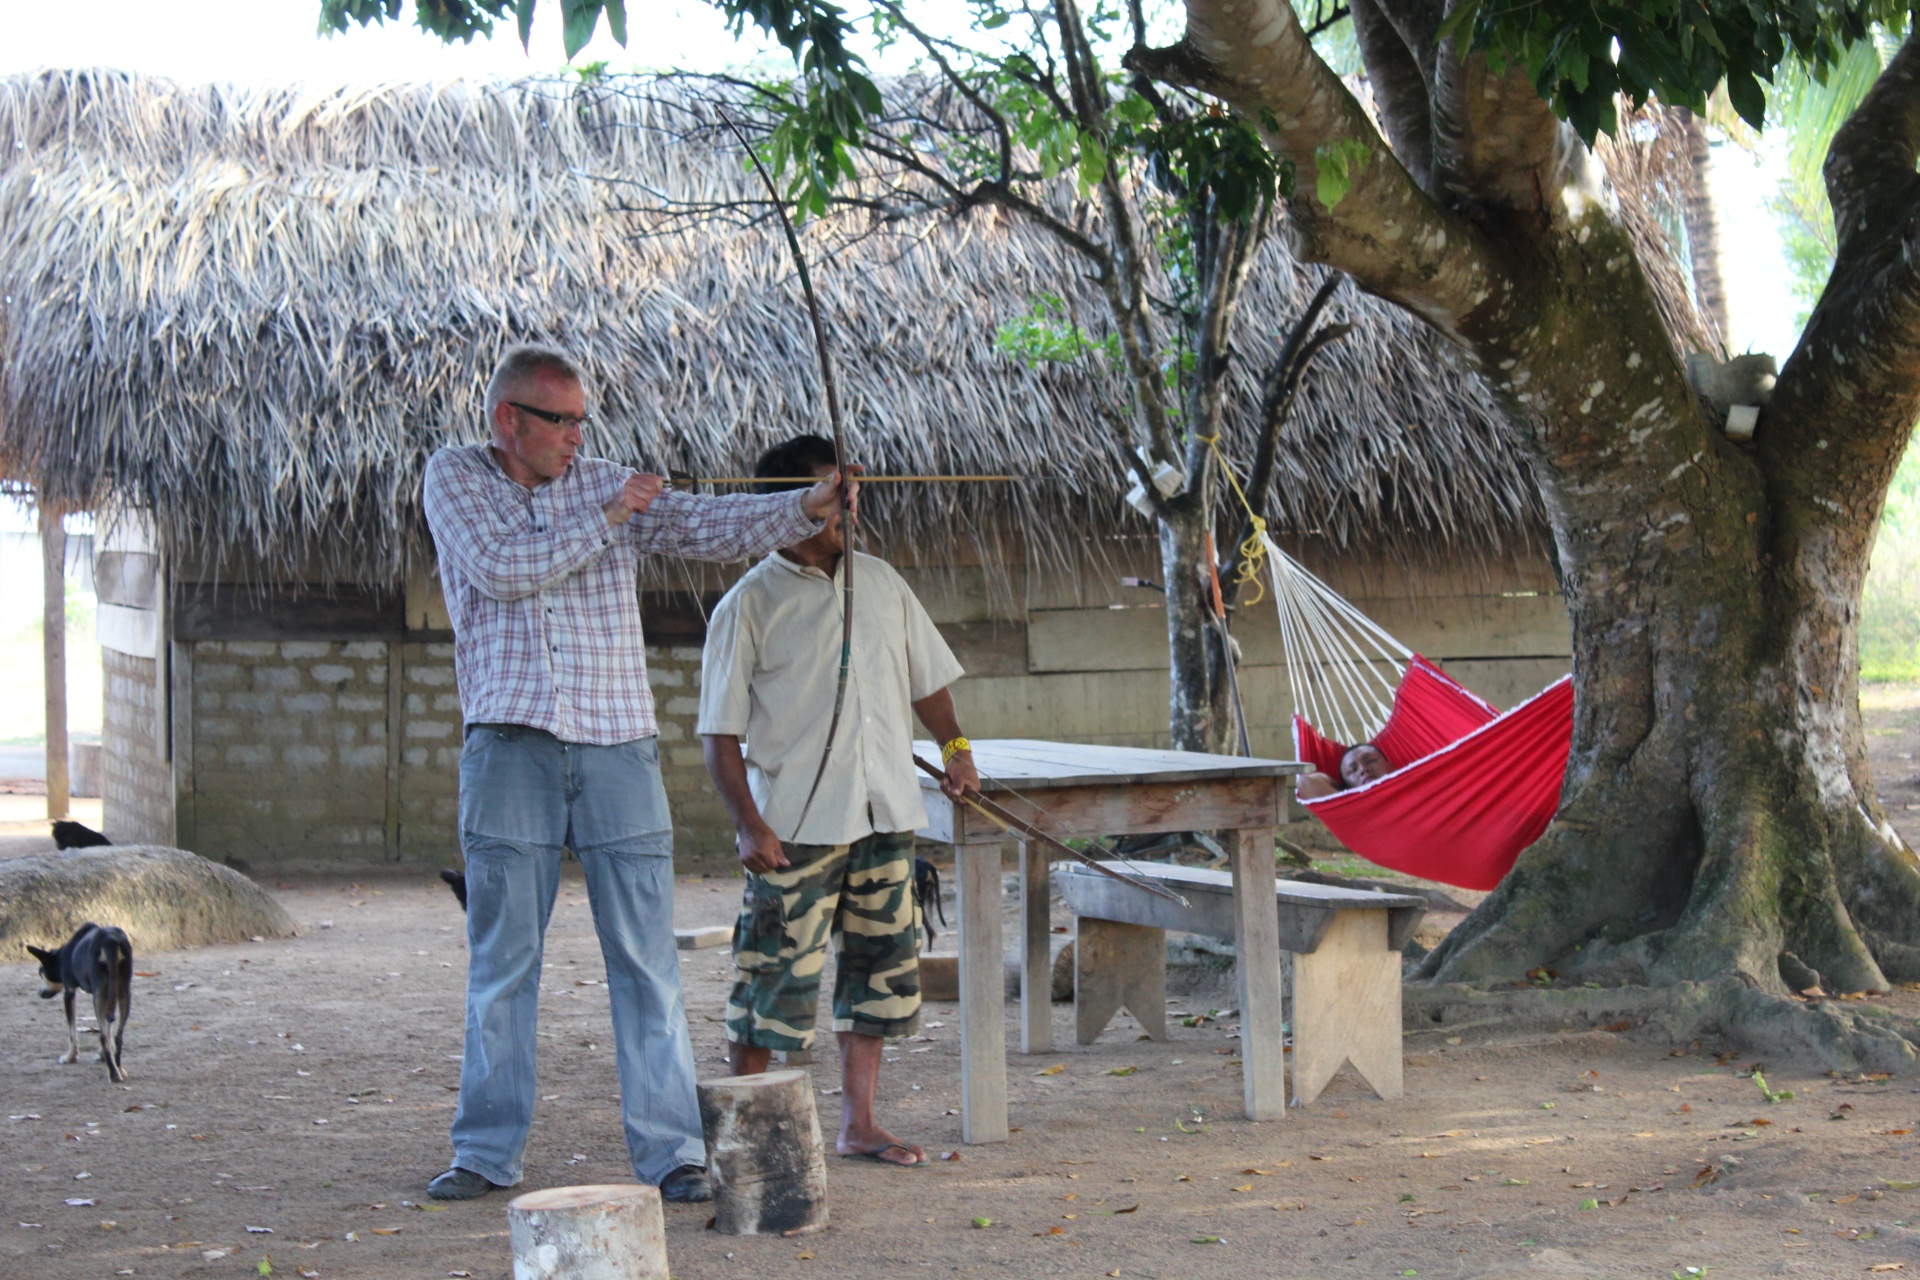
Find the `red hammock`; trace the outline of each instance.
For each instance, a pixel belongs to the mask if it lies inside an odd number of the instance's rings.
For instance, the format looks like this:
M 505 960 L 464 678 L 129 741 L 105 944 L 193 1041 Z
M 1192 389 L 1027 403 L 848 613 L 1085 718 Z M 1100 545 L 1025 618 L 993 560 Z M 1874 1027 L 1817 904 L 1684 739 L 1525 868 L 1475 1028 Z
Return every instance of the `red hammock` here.
M 1510 869 L 1521 851 L 1541 835 L 1557 810 L 1571 742 L 1573 691 L 1569 675 L 1503 715 L 1415 654 L 1398 689 L 1387 722 L 1373 740 L 1395 770 L 1368 784 L 1302 803 L 1354 852 L 1377 864 L 1415 876 L 1474 890 L 1493 889 Z M 1327 739 L 1297 714 L 1293 723 L 1297 757 L 1337 780 L 1345 746 Z

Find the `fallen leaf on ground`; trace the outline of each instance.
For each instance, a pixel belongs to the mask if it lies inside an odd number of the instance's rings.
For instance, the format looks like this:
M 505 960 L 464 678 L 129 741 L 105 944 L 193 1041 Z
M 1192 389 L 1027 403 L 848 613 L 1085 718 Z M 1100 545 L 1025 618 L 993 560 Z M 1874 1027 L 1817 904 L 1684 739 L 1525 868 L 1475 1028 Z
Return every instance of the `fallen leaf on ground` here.
M 1851 1193 L 1849 1194 L 1831 1198 L 1830 1203 L 1838 1205 L 1850 1204 L 1859 1201 L 1859 1194 Z
M 1140 1206 L 1136 1204 L 1123 1208 L 1111 1210 L 1102 1210 L 1103 1213 L 1109 1215 L 1124 1215 L 1136 1213 Z
M 1217 1244 L 1222 1243 L 1222 1238 L 1215 1236 L 1197 1236 L 1192 1238 L 1191 1242 L 1197 1244 Z
M 377 1235 L 388 1236 L 399 1234 L 402 1229 L 399 1227 L 386 1227 L 382 1228 L 372 1228 L 372 1233 Z
M 1138 1071 L 1138 1066 L 1126 1066 L 1113 1068 L 1106 1070 L 1103 1074 L 1122 1077 L 1130 1076 Z
M 1250 1183 L 1234 1187 L 1230 1189 L 1235 1192 L 1250 1192 L 1253 1188 L 1253 1184 Z
M 1273 1171 L 1259 1168 L 1246 1168 L 1239 1171 L 1244 1175 L 1272 1176 Z
M 1060 1074 L 1065 1071 L 1065 1063 L 1060 1063 L 1043 1069 L 1034 1073 L 1035 1077 L 1052 1076 Z
M 961 1153 L 957 1151 L 942 1152 L 938 1159 L 944 1162 L 960 1162 L 962 1159 Z
M 1901 1262 L 1887 1262 L 1870 1265 L 1866 1270 L 1870 1272 L 1890 1272 L 1904 1270 L 1905 1264 Z
M 1066 1232 L 1065 1228 L 1056 1225 L 1049 1227 L 1046 1231 L 1032 1233 L 1036 1236 L 1049 1236 L 1064 1235 Z
M 810 1251 L 803 1251 L 796 1255 L 796 1260 L 812 1260 L 815 1255 Z
M 1913 1131 L 1909 1128 L 1892 1128 L 1888 1129 L 1871 1131 L 1873 1135 L 1882 1136 L 1905 1136 Z
M 993 1225 L 993 1219 L 986 1217 L 976 1217 L 972 1219 L 972 1225 L 977 1229 L 983 1229 Z

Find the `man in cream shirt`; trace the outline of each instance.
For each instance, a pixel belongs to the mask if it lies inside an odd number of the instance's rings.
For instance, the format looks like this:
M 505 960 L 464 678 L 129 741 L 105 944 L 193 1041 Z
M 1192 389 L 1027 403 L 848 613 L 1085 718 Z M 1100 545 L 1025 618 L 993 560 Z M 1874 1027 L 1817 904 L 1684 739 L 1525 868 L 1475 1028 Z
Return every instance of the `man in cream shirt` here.
M 708 768 L 734 822 L 748 881 L 733 939 L 737 976 L 726 1015 L 731 1069 L 735 1075 L 764 1071 L 772 1051 L 810 1048 L 827 938 L 839 940 L 832 1010 L 844 1072 L 839 1153 L 907 1167 L 926 1162 L 926 1152 L 880 1127 L 873 1113 L 884 1038 L 911 1033 L 920 1007 L 912 885 L 913 831 L 927 821 L 911 750 L 914 714 L 942 745 L 950 796 L 978 790 L 978 779 L 947 688 L 963 671 L 920 604 L 894 569 L 872 556 L 858 556 L 852 657 L 845 703 L 824 776 L 809 808 L 807 800 L 826 742 L 840 664 L 845 539 L 837 512 L 818 533 L 761 561 L 729 591 L 713 612 L 706 641 L 699 722 Z M 834 471 L 834 446 L 818 436 L 800 436 L 767 452 L 756 468 L 757 476 L 827 476 Z

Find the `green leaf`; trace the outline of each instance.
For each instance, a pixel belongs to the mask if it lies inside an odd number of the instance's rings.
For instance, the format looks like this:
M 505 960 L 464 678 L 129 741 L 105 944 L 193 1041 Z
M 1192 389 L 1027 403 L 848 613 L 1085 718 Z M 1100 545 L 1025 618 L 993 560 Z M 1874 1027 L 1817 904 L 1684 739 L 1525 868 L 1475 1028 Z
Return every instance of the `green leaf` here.
M 995 30 L 1008 24 L 1011 18 L 1011 14 L 1000 12 L 989 15 L 980 22 L 981 28 L 985 30 Z
M 1587 1198 L 1582 1200 L 1579 1206 L 1580 1210 L 1597 1210 L 1598 1206 L 1597 1198 Z
M 270 1259 L 270 1255 L 263 1257 L 257 1265 L 257 1273 L 262 1276 L 267 1276 L 271 1275 L 273 1270 Z
M 1371 150 L 1366 143 L 1358 139 L 1344 139 L 1316 147 L 1315 158 L 1317 179 L 1316 196 L 1328 210 L 1334 209 L 1350 192 L 1354 173 L 1371 158 Z
M 1083 135 L 1081 139 L 1078 178 L 1083 192 L 1098 185 L 1106 175 L 1108 160 L 1106 152 L 1092 135 Z
M 627 42 L 627 31 L 625 7 L 625 0 L 604 0 L 609 31 L 613 38 L 624 48 Z
M 973 1228 L 980 1229 L 988 1228 L 993 1225 L 993 1220 L 988 1217 L 975 1217 L 971 1220 Z
M 516 16 L 518 32 L 524 51 L 530 51 L 530 32 L 537 0 L 518 0 L 516 7 Z
M 563 0 L 564 42 L 566 56 L 570 60 L 590 41 L 599 18 L 600 0 Z
M 1197 1236 L 1192 1238 L 1191 1242 L 1195 1244 L 1218 1244 L 1223 1242 L 1221 1238 L 1217 1236 Z

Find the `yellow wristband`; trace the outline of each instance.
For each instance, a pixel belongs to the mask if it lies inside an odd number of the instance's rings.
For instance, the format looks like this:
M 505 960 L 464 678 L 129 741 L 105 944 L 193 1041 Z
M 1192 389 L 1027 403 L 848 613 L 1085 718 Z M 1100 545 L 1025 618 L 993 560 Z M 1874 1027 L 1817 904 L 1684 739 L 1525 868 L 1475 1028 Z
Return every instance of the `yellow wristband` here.
M 971 742 L 963 736 L 952 739 L 944 744 L 941 749 L 943 766 L 951 763 L 952 759 L 958 754 L 971 751 Z

